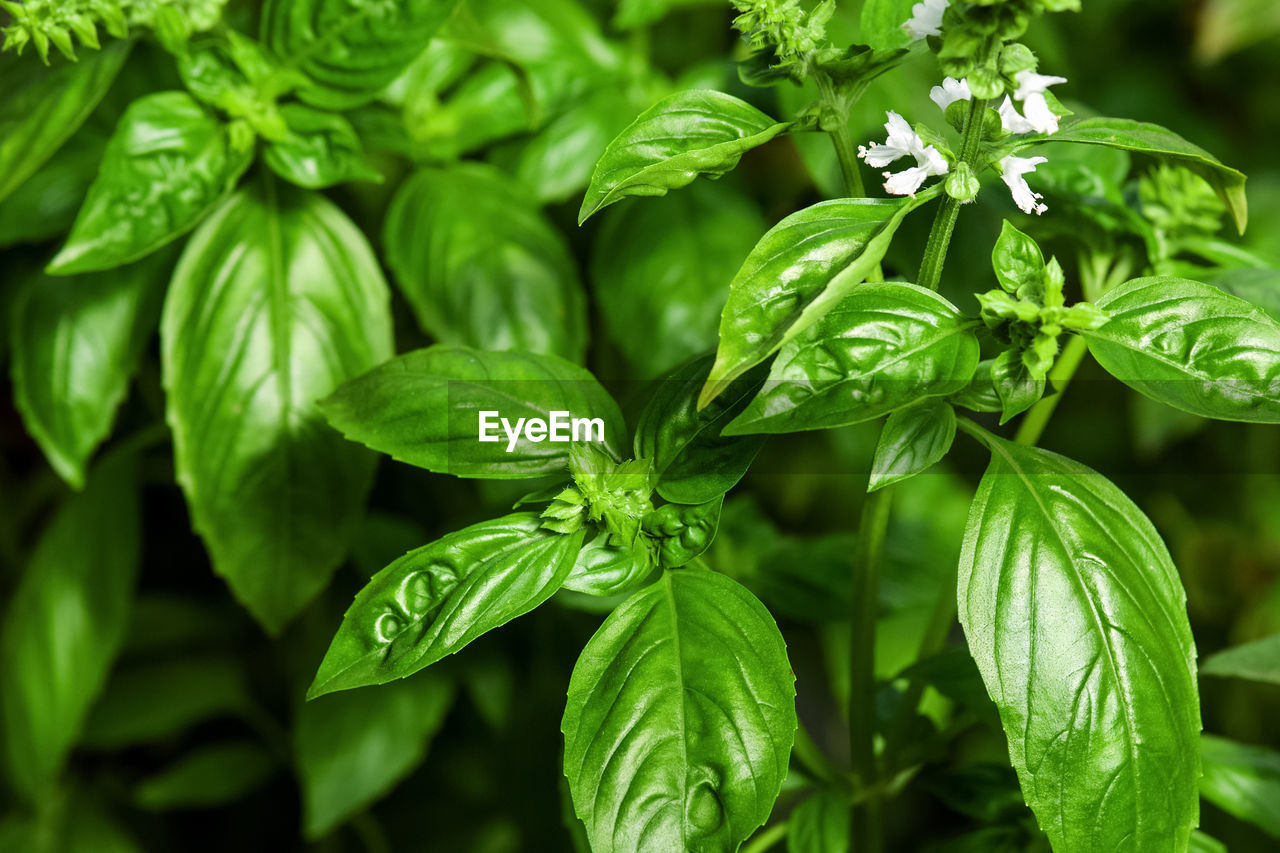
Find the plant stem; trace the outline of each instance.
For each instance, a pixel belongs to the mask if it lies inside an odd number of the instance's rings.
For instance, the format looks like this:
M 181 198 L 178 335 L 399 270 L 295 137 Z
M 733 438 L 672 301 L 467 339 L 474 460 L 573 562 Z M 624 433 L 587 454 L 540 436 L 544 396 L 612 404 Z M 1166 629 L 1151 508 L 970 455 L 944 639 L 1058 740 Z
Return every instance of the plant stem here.
M 948 195 L 944 195 L 932 226 L 917 279 L 917 285 L 933 290 L 938 290 L 941 273 L 958 215 L 961 202 Z M 972 167 L 975 163 L 981 139 L 982 121 L 986 104 L 986 100 L 970 99 L 958 160 Z
M 860 86 L 847 93 L 839 93 L 831 79 L 825 72 L 816 72 L 814 78 L 820 94 L 825 113 L 829 113 L 826 130 L 832 142 L 842 174 L 846 195 L 853 198 L 865 197 L 865 190 L 859 169 L 856 152 L 848 126 L 848 112 L 861 95 L 865 86 Z
M 1015 443 L 1031 446 L 1037 443 L 1083 358 L 1087 348 L 1084 338 L 1079 335 L 1073 335 L 1063 350 L 1047 377 L 1053 393 L 1039 400 L 1022 420 L 1015 435 Z
M 741 853 L 763 853 L 771 848 L 784 838 L 788 830 L 788 822 L 784 820 L 765 829 L 753 837 L 742 849 Z
M 851 625 L 849 722 L 851 765 L 859 790 L 874 790 L 879 782 L 875 751 L 876 707 L 875 640 L 879 579 L 892 500 L 892 487 L 886 487 L 868 495 L 864 502 L 853 556 Z M 868 853 L 876 853 L 882 848 L 881 825 L 881 797 L 872 795 L 852 809 L 850 829 L 850 849 Z

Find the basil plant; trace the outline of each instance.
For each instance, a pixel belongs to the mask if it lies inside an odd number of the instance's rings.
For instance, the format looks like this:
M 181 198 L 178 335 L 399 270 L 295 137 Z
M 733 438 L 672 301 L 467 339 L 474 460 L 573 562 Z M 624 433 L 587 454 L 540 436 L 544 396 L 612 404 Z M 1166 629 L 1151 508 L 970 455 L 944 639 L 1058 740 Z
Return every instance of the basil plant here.
M 1236 51 L 1276 75 L 1274 56 L 1245 50 L 1280 27 L 1267 8 L 1240 0 L 1193 4 L 1194 47 L 1174 38 L 1169 11 L 1126 0 L 617 0 L 0 0 L 0 309 L 12 402 L 0 430 L 0 735 L 4 771 L 0 849 L 44 852 L 220 849 L 658 853 L 949 851 L 1223 851 L 1280 845 L 1280 557 L 1280 259 L 1273 188 L 1249 236 L 1244 173 L 1192 140 L 1249 148 L 1201 119 L 1255 90 L 1208 81 L 1194 104 L 1177 82 Z

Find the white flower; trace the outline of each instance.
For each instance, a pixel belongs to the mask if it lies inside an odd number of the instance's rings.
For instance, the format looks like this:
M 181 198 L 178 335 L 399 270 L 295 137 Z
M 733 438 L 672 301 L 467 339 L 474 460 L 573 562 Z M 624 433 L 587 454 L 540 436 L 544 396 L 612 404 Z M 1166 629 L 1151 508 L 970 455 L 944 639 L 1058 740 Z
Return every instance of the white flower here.
M 1004 131 L 1011 134 L 1018 134 L 1034 132 L 1035 128 L 1029 120 L 1023 117 L 1014 106 L 1010 97 L 1006 96 L 998 111 Z
M 941 86 L 935 86 L 931 89 L 930 98 L 944 113 L 950 104 L 960 100 L 971 100 L 972 94 L 965 78 L 957 79 L 950 77 L 946 77 Z
M 1012 133 L 1038 132 L 1053 135 L 1058 129 L 1059 117 L 1052 112 L 1044 95 L 1050 86 L 1067 82 L 1067 78 L 1037 74 L 1028 70 L 1017 72 L 1014 79 L 1018 86 L 1012 97 L 1022 102 L 1025 118 L 1019 114 L 1007 97 L 1000 110 L 1003 126 L 1006 131 Z
M 1037 166 L 1047 162 L 1047 158 L 1040 156 L 1025 158 L 1009 155 L 999 161 L 1003 180 L 1010 189 L 1013 199 L 1019 208 L 1025 213 L 1043 214 L 1047 209 L 1047 205 L 1038 202 L 1043 196 L 1032 191 L 1023 175 L 1034 172 Z
M 1024 101 L 1030 96 L 1044 93 L 1051 86 L 1067 82 L 1067 78 L 1054 76 L 1042 75 L 1028 70 L 1018 71 L 1014 78 L 1018 86 L 1013 95 L 1014 99 Z
M 937 36 L 941 34 L 941 25 L 944 13 L 949 5 L 949 0 L 923 0 L 912 7 L 912 17 L 902 25 L 907 30 L 914 41 L 930 36 Z
M 872 142 L 869 147 L 860 145 L 857 155 L 874 168 L 881 168 L 905 156 L 912 156 L 916 161 L 916 165 L 896 174 L 887 171 L 883 173 L 886 180 L 884 187 L 889 194 L 914 196 L 927 177 L 946 174 L 948 170 L 947 161 L 933 145 L 926 146 L 920 137 L 900 115 L 893 111 L 888 111 L 885 127 L 887 138 L 884 144 Z

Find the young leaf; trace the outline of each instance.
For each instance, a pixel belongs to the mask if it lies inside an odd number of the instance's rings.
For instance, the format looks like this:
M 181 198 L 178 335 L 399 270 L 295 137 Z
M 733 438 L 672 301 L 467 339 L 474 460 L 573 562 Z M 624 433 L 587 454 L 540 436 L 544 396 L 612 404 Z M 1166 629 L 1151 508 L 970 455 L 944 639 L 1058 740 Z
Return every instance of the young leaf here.
M 1064 121 L 1056 134 L 1051 137 L 1052 142 L 1072 142 L 1106 146 L 1153 156 L 1190 169 L 1208 181 L 1228 208 L 1239 231 L 1243 234 L 1247 221 L 1247 202 L 1244 189 L 1246 177 L 1243 173 L 1222 163 L 1210 153 L 1159 125 L 1126 119 L 1095 117 Z
M 250 741 L 227 741 L 196 749 L 154 775 L 143 780 L 133 790 L 134 800 L 140 808 L 151 811 L 218 807 L 232 803 L 255 791 L 269 778 L 275 765 L 270 755 L 259 745 Z
M 308 700 L 335 691 L 401 679 L 457 651 L 482 634 L 532 610 L 558 590 L 573 567 L 584 538 L 584 531 L 565 536 L 542 529 L 538 513 L 518 513 L 467 527 L 409 553 L 379 572 L 359 594 L 348 610 L 308 693 Z
M 645 538 L 640 537 L 631 545 L 617 542 L 614 535 L 602 530 L 586 541 L 578 555 L 572 570 L 564 582 L 564 588 L 596 596 L 611 596 L 628 592 L 636 584 L 644 579 L 654 567 L 655 561 Z
M 943 400 L 933 398 L 892 413 L 883 426 L 875 452 L 868 490 L 872 491 L 913 476 L 929 468 L 945 456 L 953 442 L 956 429 L 956 419 L 953 407 Z
M 522 430 L 509 453 L 511 439 L 498 420 L 500 415 L 514 431 L 519 421 L 535 418 L 550 421 L 552 411 L 568 411 L 574 419 L 598 419 L 604 423 L 605 445 L 618 457 L 625 429 L 617 404 L 587 370 L 555 356 L 518 352 L 488 352 L 461 347 L 434 346 L 402 355 L 343 385 L 321 404 L 327 420 L 348 438 L 407 463 L 433 471 L 463 477 L 491 479 L 519 479 L 560 472 L 566 468 L 570 443 L 531 440 Z M 488 418 L 490 440 L 480 441 L 480 412 L 499 412 Z
M 1033 239 L 1013 226 L 1008 220 L 1004 220 L 1001 233 L 992 250 L 992 267 L 1001 286 L 1005 291 L 1016 294 L 1023 285 L 1035 286 L 1040 284 L 1044 276 L 1045 264 L 1040 248 Z
M 303 72 L 309 81 L 298 90 L 298 96 L 309 105 L 331 110 L 347 110 L 368 103 L 418 57 L 453 10 L 457 0 L 405 0 L 393 3 L 365 2 L 361 0 L 269 0 L 262 6 L 261 39 L 277 57 L 282 67 Z
M 1111 318 L 1103 327 L 1083 333 L 1093 356 L 1112 375 L 1149 398 L 1200 416 L 1236 421 L 1280 424 L 1280 324 L 1261 309 L 1204 283 L 1168 276 L 1155 276 L 1131 280 L 1107 292 L 1097 303 Z
M 139 259 L 191 230 L 231 189 L 252 160 L 253 150 L 237 151 L 231 145 L 225 126 L 185 92 L 161 92 L 139 98 L 125 111 L 107 148 L 101 165 L 64 247 L 47 267 L 51 274 L 62 275 L 108 269 Z
M 594 246 L 591 273 L 593 288 L 607 331 L 629 361 L 646 376 L 656 376 L 713 347 L 726 287 L 765 227 L 756 204 L 726 181 L 695 183 L 684 191 L 648 203 L 617 206 L 606 212 Z
M 904 22 L 912 18 L 912 6 L 916 0 L 868 0 L 862 7 L 860 18 L 860 36 L 870 47 L 880 50 L 892 50 L 909 46 L 913 38 L 904 26 Z
M 652 850 L 733 850 L 767 819 L 785 777 L 796 726 L 794 682 L 782 637 L 769 613 L 747 590 L 728 578 L 705 570 L 666 570 L 661 580 L 639 591 L 618 607 L 605 621 L 583 651 L 572 673 L 562 727 L 566 739 L 564 765 L 577 815 L 584 821 L 594 853 L 639 853 Z
M 990 370 L 993 386 L 1000 403 L 1001 418 L 999 423 L 1003 424 L 1015 416 L 1025 411 L 1042 398 L 1046 388 L 1046 379 L 1033 377 L 1017 350 L 1006 350 L 993 360 Z
M 298 104 L 287 104 L 279 110 L 290 131 L 284 139 L 269 144 L 264 151 L 264 161 L 279 176 L 296 185 L 312 189 L 319 189 L 350 181 L 382 182 L 382 175 L 365 159 L 359 139 L 350 123 L 341 115 L 314 109 Z
M 0 707 L 3 711 L 5 758 L 12 790 L 29 799 L 45 798 L 79 733 L 91 704 L 104 683 L 125 634 L 139 559 L 139 512 L 134 458 L 117 454 L 107 458 L 91 473 L 86 490 L 69 498 L 42 535 L 10 601 L 0 634 Z
M 194 526 L 210 551 L 215 571 L 226 579 L 237 596 L 269 631 L 278 631 L 325 583 L 344 556 L 370 482 L 375 459 L 326 428 L 315 402 L 340 383 L 387 359 L 393 353 L 388 291 L 373 253 L 359 230 L 332 204 L 319 196 L 279 187 L 269 179 L 260 187 L 238 193 L 214 213 L 189 241 L 171 283 L 162 318 L 161 346 L 168 421 L 173 432 L 177 478 L 185 491 Z
M 886 283 L 860 285 L 826 314 L 821 321 L 785 345 L 773 363 L 764 386 L 745 411 L 726 427 L 725 434 L 776 433 L 827 428 L 872 420 L 926 398 L 954 393 L 967 385 L 976 370 L 980 350 L 971 320 L 967 320 L 945 299 L 931 291 L 910 284 Z
M 672 569 L 684 566 L 702 554 L 711 544 L 715 536 L 724 499 L 722 494 L 713 499 L 699 505 L 667 504 L 647 514 L 643 520 L 643 529 L 646 535 L 652 539 L 657 549 L 658 565 L 663 568 Z
M 712 360 L 710 355 L 689 362 L 661 381 L 639 416 L 634 438 L 634 457 L 652 460 L 658 495 L 669 501 L 687 504 L 701 504 L 729 491 L 745 474 L 765 441 L 765 436 L 721 436 L 722 429 L 740 414 L 760 388 L 764 371 L 758 370 L 741 378 L 732 389 L 701 410 L 697 408 L 697 395 Z
M 375 689 L 343 693 L 304 703 L 298 710 L 294 731 L 294 748 L 302 792 L 304 835 L 309 839 L 318 839 L 382 797 L 422 762 L 432 738 L 442 724 L 454 697 L 452 681 L 432 671 Z
M 833 790 L 824 790 L 817 792 L 801 803 L 792 813 L 788 822 L 787 841 L 787 853 L 849 853 L 850 810 L 847 796 Z
M 83 487 L 86 462 L 103 439 L 107 437 L 144 347 L 156 328 L 171 256 L 157 255 L 119 270 L 68 278 L 40 276 L 29 282 L 13 305 L 12 364 L 15 402 L 27 429 L 41 447 L 54 470 L 76 489 Z
M 48 68 L 37 65 L 11 51 L 0 55 L 0 90 L 5 91 L 0 103 L 0 201 L 39 169 L 80 126 L 89 116 L 115 80 L 129 52 L 130 41 L 114 39 L 100 50 L 88 52 L 75 63 L 55 59 Z
M 1275 635 L 1221 651 L 1210 656 L 1201 663 L 1199 670 L 1201 675 L 1240 678 L 1265 683 L 1280 684 L 1280 635 Z
M 714 365 L 699 398 L 699 407 L 705 406 L 738 376 L 796 338 L 848 295 L 881 261 L 895 231 L 908 212 L 931 196 L 925 191 L 915 200 L 839 199 L 818 203 L 787 217 L 762 237 L 734 278 L 721 316 L 719 346 Z
M 759 146 L 789 129 L 790 123 L 780 123 L 738 98 L 713 90 L 697 89 L 674 93 L 648 109 L 609 144 L 598 161 L 579 213 L 579 225 L 600 209 L 629 196 L 662 196 L 672 189 L 686 186 L 701 174 L 716 179 L 734 168 L 745 151 Z
M 551 226 L 536 204 L 493 167 L 472 163 L 443 168 L 422 169 L 401 185 L 388 212 L 384 233 L 387 259 L 401 290 L 412 305 L 420 325 L 442 343 L 496 350 L 517 350 L 553 354 L 575 362 L 581 361 L 586 341 L 585 301 L 577 271 L 563 237 Z
M 1204 798 L 1230 814 L 1256 826 L 1276 838 L 1280 838 L 1280 752 L 1264 747 L 1248 745 L 1206 734 L 1201 740 L 1201 756 L 1204 774 L 1200 781 L 1200 793 Z
M 979 362 L 973 378 L 965 387 L 948 398 L 951 403 L 978 412 L 1001 412 L 1003 407 L 992 376 L 995 359 L 985 359 Z
M 973 501 L 960 562 L 958 612 L 972 654 L 999 712 L 1026 800 L 1058 853 L 1107 849 L 1183 848 L 1198 819 L 1197 777 L 1200 722 L 1193 647 L 1182 586 L 1167 550 L 1149 520 L 1119 489 L 1097 473 L 1060 455 L 986 436 L 993 457 Z

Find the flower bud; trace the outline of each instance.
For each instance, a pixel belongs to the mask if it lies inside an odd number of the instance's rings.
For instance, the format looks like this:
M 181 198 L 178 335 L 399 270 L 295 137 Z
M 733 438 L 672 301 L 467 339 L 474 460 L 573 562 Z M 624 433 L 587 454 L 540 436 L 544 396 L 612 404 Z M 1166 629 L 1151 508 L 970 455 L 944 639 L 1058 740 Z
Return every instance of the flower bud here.
M 1000 54 L 999 65 L 1001 73 L 1009 79 L 1013 79 L 1018 72 L 1026 70 L 1034 71 L 1037 66 L 1037 59 L 1030 49 L 1020 43 L 1012 43 L 1004 46 Z
M 947 195 L 963 203 L 971 202 L 976 196 L 979 190 L 979 182 L 968 163 L 958 162 L 954 166 L 946 179 L 944 187 Z

